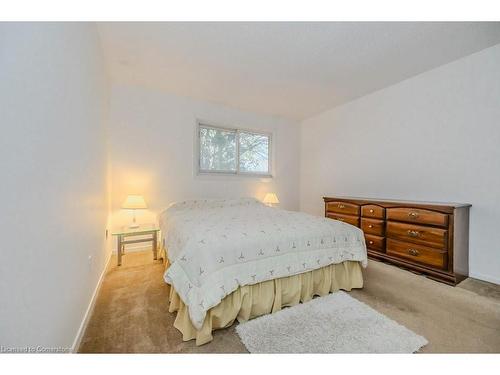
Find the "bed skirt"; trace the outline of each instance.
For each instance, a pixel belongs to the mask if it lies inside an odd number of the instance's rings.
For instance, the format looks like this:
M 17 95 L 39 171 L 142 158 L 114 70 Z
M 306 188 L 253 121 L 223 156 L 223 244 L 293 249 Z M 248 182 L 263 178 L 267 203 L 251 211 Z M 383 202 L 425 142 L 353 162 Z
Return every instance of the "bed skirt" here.
M 228 327 L 232 325 L 236 319 L 241 322 L 263 315 L 276 312 L 285 307 L 294 305 L 311 300 L 315 296 L 322 296 L 341 289 L 348 291 L 354 288 L 363 288 L 363 281 L 361 265 L 358 261 L 346 261 L 339 264 L 334 264 L 301 274 L 280 278 L 259 283 L 240 287 L 222 300 L 220 304 L 210 309 L 207 314 L 201 329 L 197 330 L 192 324 L 189 316 L 187 307 L 179 297 L 174 288 L 167 284 L 170 289 L 169 293 L 170 299 L 169 312 L 178 312 L 173 326 L 182 333 L 184 342 L 196 338 L 196 345 L 202 345 L 213 340 L 212 331 Z M 166 265 L 168 269 L 168 258 L 165 256 Z

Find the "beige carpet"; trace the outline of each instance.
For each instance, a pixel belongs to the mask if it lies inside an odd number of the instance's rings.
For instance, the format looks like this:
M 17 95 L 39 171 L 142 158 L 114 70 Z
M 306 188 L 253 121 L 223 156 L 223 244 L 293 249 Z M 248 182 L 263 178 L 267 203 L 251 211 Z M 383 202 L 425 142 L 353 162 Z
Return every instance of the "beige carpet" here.
M 500 352 L 500 286 L 469 279 L 454 288 L 385 264 L 371 261 L 365 273 L 365 289 L 352 291 L 350 295 L 367 304 L 376 310 L 428 339 L 429 343 L 421 352 Z M 112 260 L 79 350 L 85 353 L 149 352 L 182 353 L 198 352 L 202 353 L 234 353 L 247 352 L 233 327 L 215 332 L 213 342 L 197 348 L 193 341 L 183 343 L 181 335 L 173 326 L 174 314 L 168 313 L 167 291 L 162 278 L 163 266 L 159 261 L 153 261 L 151 252 L 126 254 L 121 267 L 116 267 L 116 258 Z

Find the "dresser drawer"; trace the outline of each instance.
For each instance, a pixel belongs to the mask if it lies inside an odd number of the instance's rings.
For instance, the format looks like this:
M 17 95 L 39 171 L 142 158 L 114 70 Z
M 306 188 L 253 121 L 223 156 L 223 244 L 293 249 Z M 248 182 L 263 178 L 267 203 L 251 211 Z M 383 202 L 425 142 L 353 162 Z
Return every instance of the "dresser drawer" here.
M 363 217 L 380 219 L 384 219 L 385 215 L 385 209 L 382 207 L 375 205 L 366 205 L 362 206 L 361 211 Z
M 468 276 L 469 262 L 469 248 L 468 250 L 470 204 L 458 203 L 439 203 L 398 200 L 389 200 L 342 196 L 323 197 L 325 205 L 325 215 L 344 219 L 351 217 L 349 221 L 354 224 L 358 223 L 363 231 L 369 258 L 393 264 L 454 286 Z
M 384 236 L 384 222 L 383 220 L 371 219 L 361 218 L 361 229 L 367 234 L 371 234 L 379 236 Z
M 328 202 L 327 205 L 327 212 L 331 212 L 343 214 L 359 216 L 360 210 L 360 206 L 355 204 L 348 203 L 342 202 Z
M 337 214 L 328 212 L 326 216 L 332 219 L 341 221 L 355 226 L 359 227 L 359 217 L 350 215 Z
M 404 242 L 391 239 L 387 239 L 387 254 L 390 255 L 421 263 L 429 266 L 443 269 L 447 267 L 447 253 L 443 250 L 439 250 L 424 246 L 407 242 Z
M 421 244 L 433 247 L 444 249 L 447 243 L 447 237 L 448 231 L 443 229 L 436 228 L 428 226 L 415 225 L 388 221 L 387 223 L 386 234 L 387 237 Z
M 383 237 L 373 235 L 365 234 L 365 240 L 367 248 L 378 251 L 384 252 L 384 248 L 385 238 Z
M 409 208 L 387 208 L 387 219 L 390 220 L 400 221 L 413 223 L 426 224 L 447 227 L 448 225 L 448 215 L 433 211 L 423 209 Z

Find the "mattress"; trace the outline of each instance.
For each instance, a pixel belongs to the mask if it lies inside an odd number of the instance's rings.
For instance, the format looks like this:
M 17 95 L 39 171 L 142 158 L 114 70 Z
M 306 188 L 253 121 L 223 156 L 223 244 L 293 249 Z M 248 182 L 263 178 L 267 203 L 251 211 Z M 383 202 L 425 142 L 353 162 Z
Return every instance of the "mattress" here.
M 251 197 L 234 200 L 201 200 L 178 202 L 160 214 L 159 222 L 165 240 L 170 266 L 164 274 L 164 280 L 173 287 L 187 309 L 191 322 L 196 329 L 201 329 L 208 311 L 219 304 L 227 296 L 243 286 L 256 284 L 270 280 L 297 275 L 347 261 L 355 261 L 366 267 L 367 255 L 363 232 L 358 228 L 342 222 L 297 212 L 268 207 Z

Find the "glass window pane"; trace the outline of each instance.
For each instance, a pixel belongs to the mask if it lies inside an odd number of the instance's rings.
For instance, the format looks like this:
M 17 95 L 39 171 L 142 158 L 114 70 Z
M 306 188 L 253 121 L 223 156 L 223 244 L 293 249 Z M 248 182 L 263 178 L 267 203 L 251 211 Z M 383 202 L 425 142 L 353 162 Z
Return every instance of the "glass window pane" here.
M 265 135 L 240 132 L 239 141 L 239 163 L 240 171 L 250 173 L 269 173 L 269 136 Z
M 228 130 L 200 127 L 200 171 L 215 171 L 236 172 L 236 132 Z

